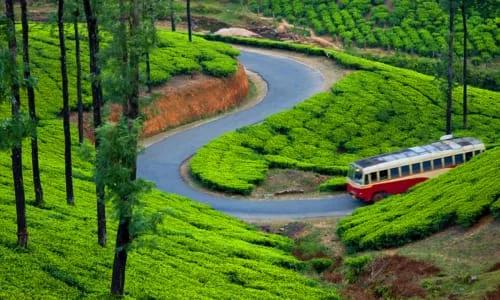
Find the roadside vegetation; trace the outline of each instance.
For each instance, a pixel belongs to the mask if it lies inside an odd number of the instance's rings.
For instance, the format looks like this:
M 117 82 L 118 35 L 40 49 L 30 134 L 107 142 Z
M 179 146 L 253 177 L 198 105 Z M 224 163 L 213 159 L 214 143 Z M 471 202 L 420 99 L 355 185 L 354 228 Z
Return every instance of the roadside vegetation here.
M 232 38 L 212 37 L 252 45 L 298 51 L 311 54 L 328 56 L 340 65 L 357 70 L 333 86 L 330 92 L 318 94 L 289 110 L 270 117 L 260 124 L 249 126 L 219 137 L 199 150 L 190 163 L 192 174 L 209 188 L 232 193 L 248 194 L 265 178 L 269 168 L 288 168 L 313 171 L 330 175 L 344 175 L 348 164 L 357 159 L 437 140 L 442 134 L 445 127 L 443 115 L 445 104 L 439 84 L 433 77 L 356 57 L 340 52 L 281 42 L 243 38 Z M 469 129 L 463 129 L 460 124 L 462 111 L 458 108 L 453 109 L 453 127 L 455 136 L 476 136 L 489 145 L 500 141 L 500 93 L 471 87 L 469 93 L 470 104 Z M 455 87 L 454 107 L 460 107 L 462 89 Z

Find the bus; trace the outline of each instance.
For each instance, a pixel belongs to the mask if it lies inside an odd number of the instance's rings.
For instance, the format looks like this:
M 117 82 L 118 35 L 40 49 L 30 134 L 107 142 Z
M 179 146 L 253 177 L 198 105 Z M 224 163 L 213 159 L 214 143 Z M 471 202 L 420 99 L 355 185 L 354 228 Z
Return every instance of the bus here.
M 354 198 L 367 202 L 376 202 L 384 198 L 389 195 L 403 193 L 413 186 L 428 179 L 439 175 L 448 171 L 454 167 L 470 160 L 475 156 L 485 151 L 485 145 L 477 139 L 469 137 L 463 138 L 453 138 L 443 139 L 439 141 L 428 145 L 409 148 L 397 152 L 385 154 L 356 161 L 349 166 L 347 190 Z

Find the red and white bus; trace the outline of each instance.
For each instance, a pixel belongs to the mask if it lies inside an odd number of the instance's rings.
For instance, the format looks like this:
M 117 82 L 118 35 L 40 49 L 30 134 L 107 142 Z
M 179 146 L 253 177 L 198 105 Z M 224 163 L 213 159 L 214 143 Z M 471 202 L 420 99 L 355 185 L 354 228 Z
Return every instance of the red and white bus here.
M 468 137 L 469 138 L 456 138 L 446 139 L 429 145 L 410 148 L 397 152 L 381 155 L 360 160 L 351 164 L 348 176 L 348 181 L 347 190 L 353 197 L 366 202 L 376 202 L 391 194 L 396 194 L 405 192 L 411 187 L 430 178 L 434 177 L 446 172 L 456 166 L 468 161 L 485 150 L 484 144 L 480 141 L 476 139 Z

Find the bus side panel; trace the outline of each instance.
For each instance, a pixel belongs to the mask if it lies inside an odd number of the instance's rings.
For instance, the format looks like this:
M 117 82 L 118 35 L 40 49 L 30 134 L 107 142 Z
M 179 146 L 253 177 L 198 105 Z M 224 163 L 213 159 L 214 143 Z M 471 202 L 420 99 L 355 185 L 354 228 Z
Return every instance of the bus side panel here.
M 347 190 L 352 196 L 365 202 L 369 202 L 373 201 L 373 197 L 378 193 L 393 194 L 397 194 L 406 192 L 410 188 L 415 185 L 428 179 L 427 177 L 412 177 L 412 178 L 393 180 L 384 182 L 376 183 L 366 187 L 356 187 L 350 184 L 347 185 Z

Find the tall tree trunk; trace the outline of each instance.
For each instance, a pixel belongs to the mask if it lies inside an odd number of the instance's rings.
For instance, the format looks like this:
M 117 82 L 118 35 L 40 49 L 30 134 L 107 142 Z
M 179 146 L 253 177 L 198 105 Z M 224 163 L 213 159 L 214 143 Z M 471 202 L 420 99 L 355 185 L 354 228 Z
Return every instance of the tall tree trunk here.
M 70 205 L 74 205 L 73 179 L 72 178 L 72 164 L 71 143 L 69 103 L 68 80 L 66 60 L 65 31 L 64 33 L 64 0 L 58 0 L 58 10 L 57 14 L 58 22 L 59 42 L 60 52 L 60 62 L 62 82 L 63 104 L 63 121 L 64 127 L 65 149 L 65 166 L 66 188 L 67 203 Z
M 170 0 L 170 11 L 171 27 L 171 31 L 174 32 L 176 31 L 176 20 L 175 11 L 174 0 Z
M 145 52 L 146 64 L 146 82 L 148 94 L 152 92 L 151 73 L 150 56 L 149 50 Z
M 89 61 L 90 65 L 93 106 L 93 120 L 96 152 L 99 151 L 100 142 L 96 134 L 96 129 L 102 125 L 101 109 L 103 101 L 103 94 L 100 76 L 101 72 L 98 61 L 99 47 L 99 30 L 97 17 L 94 10 L 91 5 L 90 0 L 83 0 L 83 1 L 87 24 L 89 48 Z M 106 246 L 107 236 L 106 222 L 105 193 L 104 185 L 97 181 L 96 182 L 97 212 L 98 242 L 100 246 Z M 96 169 L 100 168 L 97 164 Z
M 17 225 L 17 245 L 22 248 L 27 248 L 28 238 L 25 209 L 25 197 L 22 168 L 22 142 L 17 140 L 11 150 L 12 168 L 16 203 Z M 12 100 L 11 102 L 12 118 L 19 120 L 20 114 L 20 88 L 18 79 L 16 59 L 17 55 L 17 47 L 15 26 L 14 5 L 13 0 L 5 0 L 6 21 L 7 29 L 8 44 L 10 51 L 9 64 L 11 64 L 11 86 Z
M 192 42 L 192 26 L 191 9 L 191 1 L 189 0 L 187 0 L 187 6 L 186 4 L 187 10 L 187 17 L 188 29 L 188 33 L 189 41 Z
M 465 0 L 462 0 L 461 6 L 461 10 L 464 36 L 463 37 L 463 128 L 466 129 L 468 128 L 468 112 L 467 89 L 468 84 L 467 79 L 467 61 L 468 57 L 467 42 L 468 35 L 467 26 L 467 14 L 466 9 L 467 9 L 466 5 Z
M 79 145 L 83 144 L 84 135 L 83 120 L 83 112 L 82 89 L 82 85 L 81 76 L 82 78 L 81 59 L 80 38 L 78 24 L 78 19 L 80 15 L 79 9 L 77 7 L 73 14 L 74 18 L 73 22 L 75 39 L 75 48 L 76 70 L 77 76 L 76 80 L 77 98 L 78 122 L 78 131 Z
M 449 27 L 447 65 L 447 97 L 446 120 L 446 134 L 452 134 L 452 121 L 453 89 L 453 58 L 454 46 L 455 26 L 454 22 L 455 18 L 455 6 L 454 0 L 449 0 Z
M 131 238 L 129 228 L 132 220 L 130 215 L 121 214 L 120 217 L 117 235 L 111 287 L 111 294 L 120 296 L 124 293 L 126 270 L 128 251 L 127 246 L 131 243 Z M 128 65 L 130 73 L 130 90 L 127 94 L 126 102 L 124 105 L 124 113 L 128 120 L 129 130 L 131 133 L 134 121 L 138 118 L 139 114 L 139 57 L 138 49 L 129 49 L 127 45 L 127 41 L 122 40 L 122 58 L 124 65 Z M 135 39 L 139 25 L 139 9 L 136 0 L 131 0 L 130 13 L 128 17 L 122 16 L 121 21 L 121 30 L 126 33 L 126 23 L 128 18 L 130 19 L 129 26 L 129 39 Z M 131 181 L 136 181 L 136 158 L 135 156 L 131 168 Z M 120 3 L 121 11 L 124 12 L 123 0 Z M 122 200 L 127 202 L 127 198 Z
M 29 113 L 31 121 L 36 125 L 37 121 L 35 102 L 35 95 L 31 80 L 29 45 L 29 30 L 27 4 L 27 0 L 20 0 L 21 10 L 23 45 L 24 80 L 26 81 L 28 101 Z M 37 130 L 35 125 L 31 138 L 31 150 L 32 164 L 33 180 L 35 195 L 35 206 L 41 207 L 44 205 L 43 192 L 40 176 L 38 145 Z

